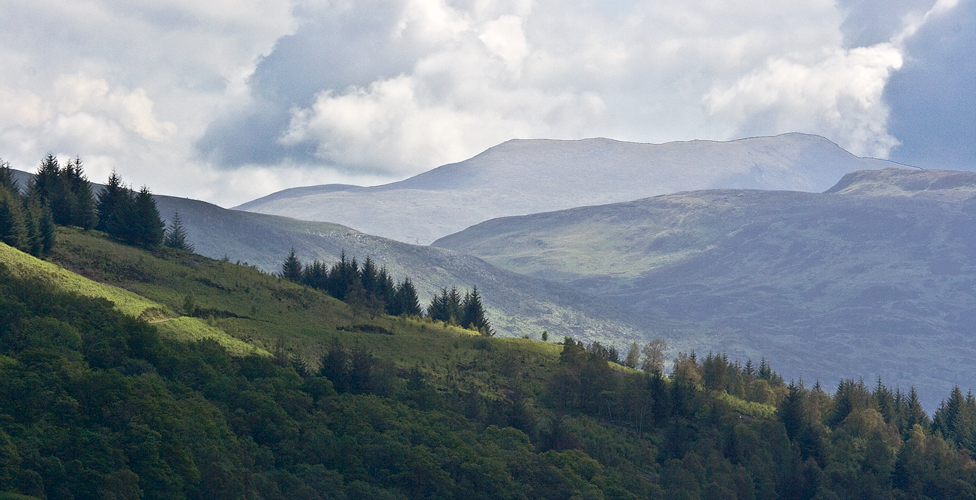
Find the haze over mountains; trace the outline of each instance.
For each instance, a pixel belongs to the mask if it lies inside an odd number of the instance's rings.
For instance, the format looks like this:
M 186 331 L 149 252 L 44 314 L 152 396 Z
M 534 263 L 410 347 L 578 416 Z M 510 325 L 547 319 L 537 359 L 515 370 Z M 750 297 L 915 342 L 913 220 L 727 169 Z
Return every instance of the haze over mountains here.
M 415 244 L 428 244 L 436 239 L 492 218 L 619 202 L 683 191 L 722 188 L 768 189 L 819 192 L 827 189 L 848 172 L 895 165 L 886 161 L 857 157 L 819 136 L 792 133 L 771 137 L 760 137 L 727 142 L 694 141 L 653 144 L 630 143 L 601 138 L 572 141 L 548 140 L 510 140 L 464 162 L 443 166 L 400 182 L 374 187 L 328 185 L 288 189 L 235 207 L 242 210 L 338 223 L 366 233 Z

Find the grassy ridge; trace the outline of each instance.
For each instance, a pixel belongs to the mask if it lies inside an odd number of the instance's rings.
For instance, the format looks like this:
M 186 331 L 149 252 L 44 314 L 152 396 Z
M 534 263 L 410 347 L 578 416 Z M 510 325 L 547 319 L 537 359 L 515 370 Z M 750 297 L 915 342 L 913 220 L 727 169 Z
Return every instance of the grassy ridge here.
M 357 344 L 403 368 L 419 367 L 432 383 L 444 390 L 475 388 L 487 396 L 498 395 L 498 380 L 485 375 L 489 368 L 517 374 L 533 366 L 531 378 L 541 380 L 548 375 L 550 362 L 558 358 L 560 345 L 517 338 L 484 338 L 469 330 L 416 318 L 371 316 L 368 311 L 356 310 L 326 294 L 268 274 L 255 268 L 164 248 L 154 253 L 108 241 L 96 232 L 86 232 L 70 228 L 59 228 L 58 241 L 51 258 L 65 268 L 33 259 L 20 266 L 25 269 L 50 269 L 91 289 L 88 295 L 139 303 L 124 312 L 139 317 L 144 311 L 159 312 L 159 318 L 143 316 L 169 337 L 188 341 L 206 337 L 218 338 L 234 354 L 281 352 L 292 358 L 300 358 L 314 370 L 334 338 L 347 347 Z M 188 302 L 192 303 L 195 318 L 185 315 Z M 84 293 L 82 286 L 64 289 Z

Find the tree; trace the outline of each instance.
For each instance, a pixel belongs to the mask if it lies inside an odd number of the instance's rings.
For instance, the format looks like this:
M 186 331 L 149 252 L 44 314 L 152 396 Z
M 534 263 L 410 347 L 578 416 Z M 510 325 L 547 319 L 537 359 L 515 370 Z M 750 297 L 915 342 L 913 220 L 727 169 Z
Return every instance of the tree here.
M 302 268 L 302 264 L 296 256 L 294 247 L 292 249 L 282 265 L 282 269 L 281 276 L 286 279 L 296 282 L 301 282 L 303 277 Z
M 173 248 L 190 252 L 194 252 L 194 246 L 187 241 L 187 232 L 183 224 L 178 211 L 174 215 L 169 227 L 166 232 L 164 240 L 164 245 Z
M 647 343 L 642 350 L 643 358 L 642 367 L 644 372 L 649 374 L 655 372 L 662 373 L 664 369 L 666 359 L 664 353 L 667 348 L 667 343 L 661 339 L 655 339 Z
M 636 342 L 632 342 L 630 346 L 627 354 L 624 361 L 624 366 L 632 368 L 636 368 L 640 362 L 640 356 L 641 352 L 639 344 Z
M 23 249 L 27 248 L 27 244 L 28 240 L 24 217 L 23 203 L 20 197 L 10 188 L 5 185 L 0 185 L 0 240 L 7 244 L 16 248 Z
M 143 186 L 135 197 L 131 224 L 134 231 L 135 237 L 132 243 L 150 249 L 158 247 L 163 241 L 165 226 L 160 217 L 154 198 L 147 187 Z
M 491 327 L 486 317 L 482 301 L 475 285 L 472 292 L 466 293 L 463 303 L 461 307 L 462 311 L 461 326 L 481 332 L 484 336 L 493 336 L 494 332 Z
M 107 183 L 103 189 L 98 195 L 96 207 L 98 219 L 98 223 L 97 228 L 111 234 L 115 234 L 122 223 L 123 213 L 129 210 L 131 202 L 131 195 L 129 190 L 123 185 L 120 177 L 114 170 L 109 177 Z
M 398 285 L 394 294 L 392 315 L 421 316 L 422 311 L 415 287 L 409 278 L 405 278 L 403 282 Z
M 83 171 L 83 166 L 80 157 L 76 157 L 74 161 L 69 161 L 62 172 L 65 181 L 72 196 L 70 224 L 88 230 L 94 228 L 98 223 L 96 204 L 91 185 Z

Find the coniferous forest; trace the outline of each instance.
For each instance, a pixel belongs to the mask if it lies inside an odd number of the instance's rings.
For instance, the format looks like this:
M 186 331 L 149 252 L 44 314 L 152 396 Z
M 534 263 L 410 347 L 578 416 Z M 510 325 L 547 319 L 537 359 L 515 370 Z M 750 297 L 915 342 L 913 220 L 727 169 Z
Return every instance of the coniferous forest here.
M 559 343 L 493 337 L 477 290 L 444 289 L 423 309 L 408 278 L 397 283 L 371 260 L 302 264 L 292 251 L 278 276 L 194 255 L 176 219 L 164 228 L 147 187 L 135 194 L 114 174 L 103 192 L 94 197 L 77 158 L 63 167 L 49 156 L 29 186 L 15 186 L 7 170 L 0 170 L 0 252 L 0 482 L 0 498 L 125 499 L 596 498 L 976 498 L 976 396 L 956 388 L 930 417 L 921 409 L 915 389 L 888 388 L 883 381 L 846 380 L 834 387 L 785 380 L 764 360 L 731 360 L 721 353 L 684 353 L 665 363 L 663 342 L 631 345 L 623 360 L 615 348 L 565 338 Z M 109 300 L 62 290 L 56 281 L 45 281 L 37 260 L 13 248 L 54 261 L 65 268 L 145 295 L 161 304 L 136 315 L 125 313 Z M 250 343 L 250 350 L 233 350 L 211 338 L 178 338 L 172 325 L 205 311 L 207 319 L 197 323 Z

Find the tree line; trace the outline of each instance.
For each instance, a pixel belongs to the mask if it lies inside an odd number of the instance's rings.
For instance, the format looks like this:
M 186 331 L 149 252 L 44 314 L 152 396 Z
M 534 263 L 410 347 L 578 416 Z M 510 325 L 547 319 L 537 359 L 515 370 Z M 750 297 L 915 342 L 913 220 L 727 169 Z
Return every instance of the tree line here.
M 153 249 L 162 245 L 190 251 L 194 250 L 186 238 L 186 230 L 177 213 L 168 229 L 161 220 L 155 201 L 148 187 L 143 187 L 137 192 L 122 183 L 121 177 L 113 171 L 105 187 L 96 194 L 84 171 L 82 160 L 78 157 L 61 164 L 55 155 L 49 154 L 41 161 L 36 173 L 23 188 L 15 180 L 9 163 L 0 160 L 0 240 L 9 245 L 40 257 L 50 252 L 55 243 L 55 225 L 74 226 L 86 230 L 96 229 L 107 233 L 123 243 Z
M 494 332 L 487 318 L 481 297 L 476 287 L 462 296 L 456 287 L 442 289 L 441 293 L 433 297 L 426 311 L 421 307 L 415 287 L 409 277 L 400 282 L 395 282 L 385 267 L 378 267 L 368 255 L 361 267 L 355 257 L 348 259 L 343 250 L 339 260 L 330 266 L 317 260 L 305 265 L 297 257 L 293 248 L 281 266 L 281 277 L 325 292 L 333 297 L 346 302 L 355 307 L 364 307 L 374 316 L 381 311 L 392 316 L 411 316 L 422 317 L 478 331 L 484 336 L 493 336 Z

